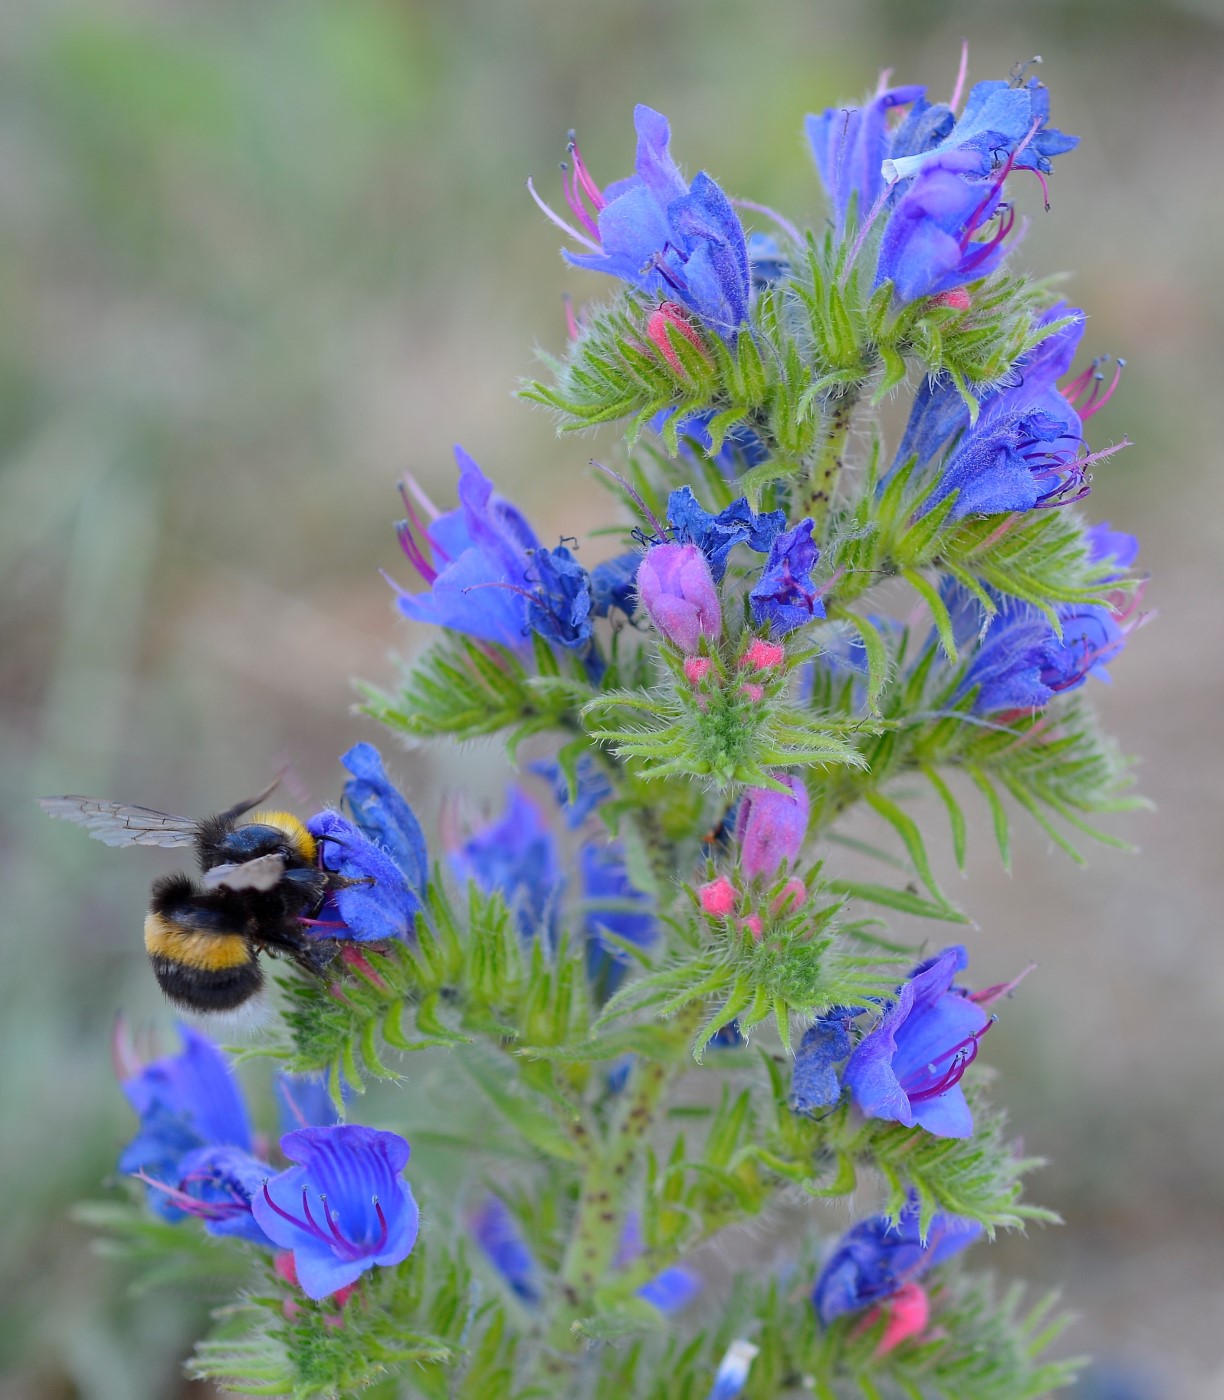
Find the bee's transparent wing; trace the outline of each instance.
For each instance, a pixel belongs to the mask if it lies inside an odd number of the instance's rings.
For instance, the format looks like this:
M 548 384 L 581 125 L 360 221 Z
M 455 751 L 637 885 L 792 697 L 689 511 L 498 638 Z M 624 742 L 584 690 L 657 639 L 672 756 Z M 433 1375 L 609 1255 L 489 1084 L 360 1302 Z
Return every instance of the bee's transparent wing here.
M 85 827 L 90 837 L 113 847 L 137 845 L 170 848 L 193 846 L 198 829 L 196 821 L 133 805 L 111 802 L 75 795 L 36 799 L 40 806 L 50 815 Z
M 272 853 L 243 862 L 219 864 L 205 871 L 201 878 L 201 883 L 205 889 L 211 890 L 223 887 L 236 891 L 248 890 L 265 891 L 272 889 L 280 880 L 286 868 L 284 857 L 277 853 Z

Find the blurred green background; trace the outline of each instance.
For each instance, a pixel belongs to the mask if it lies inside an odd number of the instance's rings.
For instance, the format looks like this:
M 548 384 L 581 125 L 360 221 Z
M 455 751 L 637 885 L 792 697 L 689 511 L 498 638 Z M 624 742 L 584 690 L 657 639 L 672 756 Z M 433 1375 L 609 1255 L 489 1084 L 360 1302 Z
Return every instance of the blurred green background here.
M 169 1289 L 133 1302 L 67 1209 L 97 1195 L 132 1124 L 107 1062 L 115 1009 L 167 1036 L 170 1021 L 145 966 L 138 937 L 147 885 L 173 854 L 109 851 L 36 813 L 32 794 L 78 790 L 196 815 L 230 803 L 290 759 L 314 801 L 339 796 L 338 753 L 373 727 L 351 714 L 350 677 L 389 678 L 388 653 L 426 640 L 395 617 L 379 567 L 408 578 L 393 537 L 397 474 L 410 468 L 443 506 L 453 500 L 450 444 L 460 440 L 547 537 L 588 531 L 605 508 L 584 463 L 608 442 L 555 441 L 549 421 L 510 397 L 537 344 L 556 349 L 565 336 L 560 294 L 607 290 L 561 265 L 556 238 L 524 193 L 528 173 L 548 191 L 571 124 L 599 180 L 628 172 L 635 101 L 667 111 L 681 161 L 804 222 L 822 218 L 821 195 L 799 135 L 804 112 L 863 94 L 883 65 L 946 94 L 964 36 L 972 42 L 970 79 L 1004 75 L 1015 61 L 1041 52 L 1057 125 L 1084 137 L 1080 151 L 1060 161 L 1048 217 L 1028 189 L 1027 266 L 1075 270 L 1070 293 L 1091 312 L 1086 345 L 1126 355 L 1131 367 L 1093 445 L 1128 433 L 1137 445 L 1099 471 L 1093 512 L 1142 535 L 1158 618 L 1137 637 L 1096 699 L 1128 750 L 1143 754 L 1142 783 L 1158 810 L 1125 823 L 1143 854 L 1096 850 L 1082 872 L 1026 832 L 1009 880 L 980 837 L 965 899 L 981 928 L 969 936 L 983 982 L 1041 963 L 990 1038 L 988 1058 L 1027 1149 L 1053 1158 L 1032 1191 L 1069 1223 L 996 1248 L 998 1268 L 1062 1288 L 1081 1319 L 1066 1341 L 1175 1400 L 1224 1395 L 1224 1233 L 1220 904 L 1223 662 L 1218 603 L 1224 498 L 1219 449 L 1224 303 L 1220 146 L 1224 131 L 1224 8 L 1215 0 L 1038 3 L 782 0 L 517 0 L 8 0 L 0 9 L 0 760 L 4 969 L 0 984 L 0 1396 L 129 1400 L 202 1392 L 177 1378 L 204 1309 Z M 494 798 L 504 777 L 494 750 L 397 754 L 394 759 L 429 829 L 445 791 Z

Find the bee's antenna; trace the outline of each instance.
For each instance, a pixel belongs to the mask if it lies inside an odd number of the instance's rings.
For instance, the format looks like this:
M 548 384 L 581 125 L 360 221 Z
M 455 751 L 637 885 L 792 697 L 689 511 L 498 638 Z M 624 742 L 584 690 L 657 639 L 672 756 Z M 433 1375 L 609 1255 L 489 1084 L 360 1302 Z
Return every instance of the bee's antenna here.
M 270 784 L 264 789 L 252 798 L 246 799 L 226 810 L 220 814 L 222 820 L 231 821 L 236 819 L 262 802 L 278 787 L 288 770 L 287 764 L 278 771 Z

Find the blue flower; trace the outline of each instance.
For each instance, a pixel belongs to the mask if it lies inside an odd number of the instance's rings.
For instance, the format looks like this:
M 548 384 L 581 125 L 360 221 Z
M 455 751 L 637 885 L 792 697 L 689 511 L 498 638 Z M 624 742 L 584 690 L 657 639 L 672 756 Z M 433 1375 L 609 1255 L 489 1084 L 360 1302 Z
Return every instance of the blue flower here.
M 786 523 L 784 511 L 755 514 L 742 496 L 716 515 L 708 512 L 698 503 L 691 488 L 687 485 L 671 492 L 668 503 L 668 522 L 672 529 L 675 541 L 680 544 L 695 544 L 705 556 L 715 582 L 721 582 L 725 574 L 731 552 L 737 544 L 743 543 L 758 553 L 765 553 L 771 549 Z
M 745 1339 L 736 1339 L 731 1343 L 719 1364 L 711 1390 L 707 1394 L 706 1400 L 737 1400 L 747 1382 L 753 1361 L 759 1352 L 759 1348 Z
M 530 555 L 541 547 L 529 523 L 517 508 L 496 493 L 478 465 L 458 446 L 454 451 L 459 468 L 459 508 L 440 516 L 425 527 L 405 493 L 409 518 L 397 526 L 402 549 L 429 587 L 422 595 L 398 591 L 398 607 L 406 616 L 515 649 L 522 648 L 531 630 L 528 619 Z
M 953 988 L 953 979 L 967 964 L 967 954 L 962 946 L 953 946 L 916 968 L 898 991 L 896 1000 L 885 1010 L 876 1028 L 862 1038 L 847 1064 L 842 1078 L 861 1111 L 868 1116 L 893 1120 L 908 1126 L 917 1125 L 937 1136 L 963 1138 L 972 1135 L 973 1119 L 959 1082 L 977 1054 L 980 1040 L 993 1021 L 964 991 Z
M 345 784 L 344 795 L 355 822 L 365 836 L 389 855 L 403 874 L 411 888 L 419 895 L 423 895 L 428 879 L 428 854 L 422 828 L 407 801 L 387 777 L 379 751 L 370 743 L 358 743 L 342 756 L 340 762 L 354 776 Z
M 938 141 L 912 153 L 893 152 L 882 164 L 882 178 L 888 182 L 915 177 L 948 152 L 972 154 L 975 159 L 974 173 L 984 176 L 1009 158 L 1013 169 L 1029 169 L 1047 175 L 1052 169 L 1052 158 L 1076 148 L 1080 139 L 1047 126 L 1050 106 L 1048 89 L 1033 77 L 1023 87 L 1001 79 L 977 83 L 968 94 L 962 114 Z M 1029 139 L 1034 123 L 1039 123 L 1037 130 Z M 951 117 L 950 109 L 941 108 Z
M 749 595 L 752 617 L 758 626 L 769 625 L 773 636 L 783 636 L 815 619 L 824 617 L 825 609 L 812 578 L 812 571 L 820 556 L 813 539 L 813 521 L 806 517 L 791 529 L 778 535 L 772 544 L 764 570 Z
M 321 911 L 320 922 L 326 924 L 336 915 L 346 928 L 334 936 L 363 943 L 406 938 L 412 931 L 422 901 L 403 870 L 382 846 L 369 839 L 358 826 L 335 811 L 324 811 L 310 818 L 306 827 L 319 841 L 323 866 L 354 882 L 331 893 Z
M 835 1105 L 841 1097 L 841 1086 L 836 1067 L 851 1054 L 850 1024 L 861 1012 L 861 1008 L 835 1007 L 817 1019 L 804 1035 L 795 1056 L 789 1105 L 793 1112 L 809 1115 Z
M 1059 695 L 1081 688 L 1090 674 L 1108 682 L 1107 664 L 1117 657 L 1138 620 L 1136 598 L 1119 592 L 1112 605 L 1072 604 L 1056 607 L 1062 634 L 1058 635 L 1044 612 L 992 593 L 999 610 L 986 621 L 979 602 L 958 584 L 948 582 L 941 591 L 952 618 L 955 639 L 970 651 L 969 661 L 953 697 L 956 701 L 973 692 L 972 710 L 976 715 L 1044 708 Z M 1137 538 L 1103 524 L 1086 532 L 1090 562 L 1101 564 L 1112 562 L 1123 569 L 1134 561 L 1140 547 Z M 1120 575 L 1112 574 L 1102 581 L 1111 582 Z
M 596 617 L 608 617 L 614 607 L 629 618 L 633 617 L 637 608 L 636 576 L 641 557 L 639 551 L 629 551 L 596 565 L 589 576 L 592 601 L 591 612 Z
M 358 1125 L 303 1128 L 281 1138 L 282 1152 L 295 1165 L 265 1183 L 252 1204 L 257 1222 L 276 1245 L 293 1251 L 297 1277 L 306 1296 L 318 1301 L 353 1283 L 371 1267 L 398 1265 L 412 1250 L 418 1233 L 419 1211 L 402 1173 L 410 1154 L 409 1144 L 399 1135 Z
M 983 1233 L 980 1223 L 938 1211 L 931 1220 L 924 1240 L 920 1230 L 918 1202 L 912 1198 L 894 1223 L 883 1213 L 858 1222 L 841 1238 L 819 1275 L 811 1298 L 821 1321 L 826 1327 L 839 1317 L 888 1300 L 931 1269 L 971 1245 Z
M 1016 220 L 1013 208 L 1001 205 L 1004 176 L 982 180 L 971 177 L 978 161 L 971 151 L 948 151 L 924 167 L 893 206 L 881 240 L 874 286 L 892 282 L 898 300 L 903 303 L 943 293 L 991 274 L 1001 262 L 1006 252 L 1005 241 Z M 999 225 L 987 238 L 976 237 L 998 213 Z
M 636 1290 L 636 1296 L 665 1314 L 676 1312 L 684 1308 L 701 1292 L 703 1285 L 701 1278 L 690 1269 L 680 1265 L 667 1268 Z M 621 1238 L 613 1264 L 616 1270 L 625 1270 L 642 1254 L 641 1221 L 638 1212 L 631 1209 L 626 1215 Z
M 566 826 L 572 830 L 578 829 L 597 808 L 613 794 L 613 787 L 603 770 L 588 752 L 579 756 L 574 769 L 576 785 L 571 795 L 570 781 L 558 762 L 551 760 L 539 760 L 530 764 L 531 771 L 546 779 L 552 787 L 554 797 L 563 813 Z
M 123 1092 L 140 1119 L 139 1131 L 120 1156 L 118 1170 L 145 1181 L 147 1205 L 165 1221 L 178 1221 L 190 1215 L 202 1219 L 207 1230 L 217 1235 L 236 1235 L 262 1245 L 268 1243 L 251 1216 L 250 1196 L 271 1169 L 253 1156 L 251 1128 L 242 1095 L 225 1056 L 209 1038 L 187 1026 L 179 1026 L 184 1052 L 152 1062 L 122 1082 Z
M 916 103 L 925 108 L 923 87 L 907 86 L 879 91 L 864 108 L 847 107 L 826 109 L 821 115 L 809 115 L 805 122 L 806 132 L 820 176 L 832 202 L 838 231 L 844 231 L 852 202 L 859 224 L 867 218 L 887 184 L 882 172 L 883 163 L 893 153 L 896 134 L 901 128 L 891 128 L 887 121 L 892 109 Z
M 517 917 L 519 928 L 525 938 L 544 930 L 551 941 L 556 919 L 557 904 L 564 882 L 555 838 L 538 806 L 520 788 L 509 787 L 504 814 L 474 832 L 451 856 L 451 865 L 459 879 L 471 878 L 484 893 L 500 893 Z
M 1084 313 L 1060 303 L 1039 317 L 1039 327 L 1070 316 L 1071 323 L 1051 333 L 1017 363 L 1011 382 L 984 395 L 976 423 L 971 423 L 967 404 L 946 375 L 924 382 L 916 399 L 892 472 L 913 458 L 921 474 L 951 438 L 953 445 L 939 465 L 939 481 L 923 502 L 922 514 L 956 491 L 951 518 L 1063 505 L 1081 499 L 1090 489 L 1089 465 L 1119 449 L 1089 455 L 1084 448 L 1083 423 L 1074 403 L 1076 385 L 1069 386 L 1070 398 L 1055 385 L 1070 368 L 1083 333 Z M 1084 408 L 1085 417 L 1097 412 L 1113 389 Z
M 590 577 L 568 548 L 560 546 L 554 550 L 539 548 L 532 554 L 531 571 L 534 585 L 527 603 L 527 622 L 530 629 L 550 641 L 572 650 L 585 649 L 591 640 L 593 607 Z
M 320 1073 L 302 1074 L 279 1073 L 275 1079 L 276 1096 L 282 1130 L 287 1133 L 298 1128 L 317 1126 L 331 1126 L 342 1120 L 329 1093 L 325 1075 Z
M 623 850 L 618 842 L 601 846 L 589 841 L 582 848 L 579 859 L 584 899 L 588 904 L 583 923 L 586 940 L 586 965 L 589 979 L 602 1001 L 611 995 L 622 981 L 628 966 L 629 956 L 603 935 L 609 934 L 641 948 L 648 948 L 656 941 L 658 932 L 651 901 L 630 883 Z
M 710 177 L 702 171 L 687 186 L 670 153 L 668 119 L 644 105 L 634 108 L 638 140 L 635 174 L 601 191 L 589 174 L 575 144 L 570 144 L 571 170 L 565 192 L 568 203 L 583 232 L 565 223 L 532 192 L 543 211 L 588 252 L 563 251 L 566 259 L 574 265 L 612 275 L 650 294 L 678 301 L 728 339 L 747 321 L 751 292 L 750 268 L 744 231 L 728 198 Z
M 726 477 L 733 478 L 748 469 L 769 459 L 769 450 L 758 434 L 745 422 L 736 423 L 725 431 L 719 451 L 714 454 L 710 425 L 717 412 L 714 408 L 688 414 L 675 424 L 682 455 L 690 452 L 687 439 L 696 443 L 705 457 L 714 462 Z M 651 429 L 661 436 L 665 423 L 677 413 L 673 407 L 661 411 L 651 422 Z
M 181 1054 L 153 1061 L 122 1082 L 122 1090 L 141 1121 L 138 1133 L 121 1154 L 117 1167 L 125 1174 L 139 1173 L 153 1181 L 176 1188 L 181 1176 L 180 1165 L 189 1154 L 203 1148 L 224 1146 L 250 1153 L 252 1145 L 251 1127 L 239 1087 L 225 1056 L 210 1039 L 187 1025 L 178 1026 L 184 1048 Z M 151 1187 L 146 1195 L 151 1208 L 165 1220 L 180 1220 L 186 1212 L 165 1194 Z
M 489 1194 L 467 1218 L 467 1226 L 475 1241 L 490 1263 L 511 1289 L 525 1304 L 534 1308 L 543 1300 L 536 1262 L 517 1222 L 499 1196 Z

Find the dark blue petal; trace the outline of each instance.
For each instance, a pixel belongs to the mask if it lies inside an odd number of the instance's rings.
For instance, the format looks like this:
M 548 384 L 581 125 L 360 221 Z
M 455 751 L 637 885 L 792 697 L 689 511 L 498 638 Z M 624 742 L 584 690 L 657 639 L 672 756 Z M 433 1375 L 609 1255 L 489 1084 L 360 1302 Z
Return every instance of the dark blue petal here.
M 477 1244 L 514 1293 L 529 1306 L 535 1307 L 542 1301 L 536 1262 L 516 1221 L 499 1197 L 490 1194 L 468 1218 L 468 1227 Z
M 751 613 L 758 626 L 769 625 L 773 637 L 783 636 L 825 614 L 824 606 L 812 577 L 812 571 L 819 559 L 819 552 L 813 540 L 814 521 L 808 517 L 775 539 L 760 578 L 749 594 Z
M 428 856 L 423 831 L 409 804 L 387 777 L 381 757 L 373 745 L 360 742 L 341 757 L 341 763 L 354 777 L 345 785 L 344 794 L 357 825 L 370 840 L 384 849 L 399 867 L 414 891 L 423 894 L 428 878 Z
M 637 607 L 636 576 L 641 557 L 639 551 L 629 551 L 597 565 L 590 573 L 591 611 L 595 617 L 609 616 L 614 607 L 629 618 L 633 618 Z
M 757 515 L 752 512 L 745 498 L 741 497 L 716 515 L 709 513 L 699 503 L 688 485 L 671 492 L 668 504 L 668 521 L 677 543 L 696 545 L 706 557 L 716 584 L 724 577 L 731 553 L 737 544 L 744 543 L 757 552 L 768 552 L 785 524 L 785 515 L 781 510 Z
M 179 1167 L 179 1189 L 201 1204 L 197 1213 L 208 1232 L 215 1235 L 237 1237 L 265 1248 L 273 1244 L 253 1216 L 251 1203 L 262 1187 L 262 1183 L 273 1174 L 273 1168 L 248 1153 L 231 1147 L 209 1146 L 185 1156 Z
M 650 899 L 630 884 L 622 847 L 617 842 L 601 846 L 589 841 L 581 849 L 579 860 L 582 875 L 584 899 L 589 905 L 584 918 L 584 930 L 587 940 L 587 969 L 589 979 L 603 1001 L 616 990 L 627 969 L 628 955 L 602 936 L 607 932 L 640 948 L 649 948 L 659 935 Z
M 574 772 L 576 787 L 571 795 L 569 780 L 559 764 L 552 760 L 538 760 L 529 765 L 531 770 L 544 778 L 552 785 L 554 797 L 563 811 L 566 824 L 571 830 L 579 828 L 594 811 L 613 794 L 613 787 L 601 767 L 591 755 L 584 753 L 578 758 Z
M 458 878 L 470 878 L 486 893 L 499 892 L 517 915 L 521 932 L 528 938 L 543 930 L 552 939 L 558 902 L 564 883 L 555 838 L 538 806 L 521 790 L 513 786 L 508 791 L 504 814 L 476 831 L 451 857 L 451 864 Z
M 850 1024 L 861 1011 L 856 1008 L 836 1008 L 820 1018 L 805 1032 L 795 1056 L 789 1105 L 793 1112 L 809 1114 L 836 1104 L 842 1094 L 836 1066 L 851 1054 Z
M 702 1290 L 702 1279 L 691 1270 L 677 1266 L 665 1270 L 637 1290 L 637 1296 L 666 1314 L 676 1312 L 687 1306 Z
M 531 556 L 531 570 L 534 582 L 527 610 L 528 626 L 547 640 L 569 649 L 578 649 L 586 646 L 592 635 L 592 590 L 589 576 L 567 547 L 561 546 L 554 550 L 536 549 Z
M 368 839 L 355 824 L 332 810 L 314 815 L 307 823 L 308 830 L 320 840 L 321 859 L 325 868 L 352 880 L 365 881 L 335 891 L 330 897 L 348 930 L 339 936 L 362 942 L 405 938 L 411 933 L 421 902 L 397 863 L 378 845 Z

